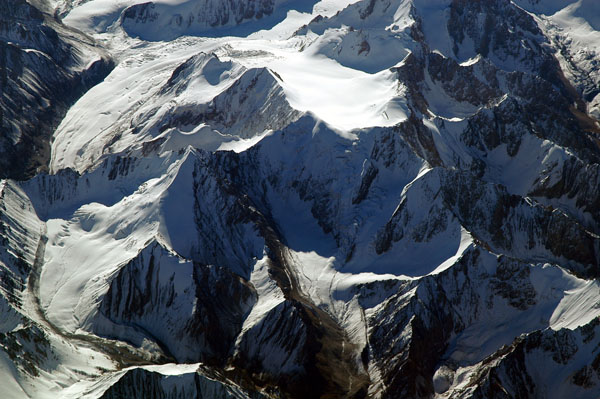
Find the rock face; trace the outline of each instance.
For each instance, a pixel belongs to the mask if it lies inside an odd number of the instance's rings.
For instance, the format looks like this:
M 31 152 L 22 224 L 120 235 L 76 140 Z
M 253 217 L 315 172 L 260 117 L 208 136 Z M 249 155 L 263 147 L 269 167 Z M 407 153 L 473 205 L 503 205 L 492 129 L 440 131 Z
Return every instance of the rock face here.
M 69 107 L 86 91 L 105 77 L 112 67 L 112 62 L 102 50 L 96 48 L 93 40 L 65 27 L 57 20 L 36 8 L 25 0 L 0 2 L 0 110 L 0 177 L 21 178 L 31 177 L 37 170 L 46 170 L 50 155 L 50 137 Z
M 137 368 L 123 373 L 118 379 L 100 398 L 105 399 L 130 398 L 177 399 L 184 398 L 207 399 L 211 398 L 222 399 L 259 399 L 265 397 L 258 394 L 248 395 L 232 383 L 222 383 L 215 379 L 215 375 L 205 375 L 206 370 L 200 367 L 196 371 L 188 370 L 179 374 L 174 373 L 163 367 L 152 370 Z
M 281 129 L 300 117 L 300 112 L 291 107 L 282 87 L 280 78 L 267 68 L 246 68 L 238 62 L 222 61 L 214 54 L 200 53 L 190 57 L 186 54 L 185 59 L 168 72 L 168 78 L 158 84 L 149 85 L 144 90 L 146 96 L 151 92 L 150 101 L 120 103 L 116 93 L 107 94 L 119 105 L 105 104 L 108 114 L 118 116 L 106 126 L 99 121 L 96 126 L 98 133 L 92 142 L 88 144 L 89 152 L 100 158 L 106 155 L 130 150 L 133 145 L 139 146 L 143 156 L 164 152 L 184 150 L 189 145 L 213 151 L 228 145 L 235 149 L 235 143 L 255 139 L 269 131 Z M 57 143 L 51 162 L 51 169 L 60 170 L 66 166 L 73 167 L 80 171 L 92 166 L 88 156 L 80 152 L 72 144 L 81 130 L 90 128 L 89 121 L 77 114 L 67 116 L 68 123 L 63 123 L 56 134 L 65 138 L 61 143 Z M 96 100 L 90 99 L 90 107 Z
M 594 35 L 599 34 L 595 19 L 582 17 L 589 3 L 549 4 L 527 0 L 370 0 L 315 3 L 313 11 L 276 1 L 90 2 L 56 2 L 64 16 L 111 46 L 119 63 L 104 81 L 86 92 L 68 111 L 53 134 L 50 173 L 40 173 L 26 181 L 3 180 L 0 188 L 0 321 L 0 371 L 12 397 L 43 397 L 43 391 L 67 398 L 213 398 L 597 398 L 600 394 L 600 283 L 599 125 L 596 114 L 599 64 L 581 57 L 584 39 L 568 29 L 577 20 Z M 30 63 L 4 80 L 13 88 L 35 75 L 39 85 L 26 96 L 33 118 L 18 119 L 22 109 L 7 101 L 3 119 L 13 127 L 3 139 L 15 141 L 47 111 L 34 103 L 59 92 L 52 85 L 77 92 L 71 82 L 103 68 L 104 60 L 83 69 L 71 30 L 26 2 L 6 10 L 22 29 L 4 23 L 7 46 L 25 57 L 41 57 L 61 72 L 44 81 Z M 289 15 L 274 27 L 262 23 L 289 7 Z M 239 37 L 219 38 L 224 27 Z
M 255 20 L 260 20 L 273 14 L 277 7 L 287 0 L 228 0 L 224 1 L 208 0 L 186 0 L 175 5 L 171 5 L 158 2 L 147 2 L 130 6 L 122 13 L 121 22 L 123 27 L 129 34 L 149 40 L 169 39 L 177 35 L 193 33 L 207 32 L 212 29 L 224 27 L 234 27 L 244 22 Z
M 130 326 L 140 329 L 166 346 L 171 354 L 180 362 L 198 362 L 213 363 L 223 366 L 223 361 L 230 354 L 235 337 L 239 334 L 244 320 L 256 299 L 256 295 L 250 287 L 226 269 L 191 263 L 182 263 L 158 243 L 152 243 L 124 267 L 114 279 L 103 301 L 100 310 L 104 316 L 118 324 Z
M 31 376 L 39 376 L 39 368 L 43 368 L 48 359 L 48 351 L 49 343 L 45 332 L 37 325 L 27 318 L 23 311 L 24 303 L 22 294 L 26 287 L 26 283 L 34 265 L 42 232 L 42 224 L 36 216 L 34 209 L 24 193 L 14 184 L 7 182 L 3 182 L 0 191 L 0 306 L 3 316 L 0 326 L 0 342 L 2 353 L 8 357 L 13 364 L 14 368 Z

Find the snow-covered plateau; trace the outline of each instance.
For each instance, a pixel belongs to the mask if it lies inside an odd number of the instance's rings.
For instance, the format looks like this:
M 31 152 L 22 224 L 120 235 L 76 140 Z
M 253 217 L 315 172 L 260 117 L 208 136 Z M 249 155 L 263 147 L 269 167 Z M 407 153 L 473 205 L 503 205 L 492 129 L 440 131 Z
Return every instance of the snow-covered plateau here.
M 8 399 L 225 398 L 399 398 L 599 398 L 600 389 L 600 2 L 587 0 L 0 0 L 0 397 Z

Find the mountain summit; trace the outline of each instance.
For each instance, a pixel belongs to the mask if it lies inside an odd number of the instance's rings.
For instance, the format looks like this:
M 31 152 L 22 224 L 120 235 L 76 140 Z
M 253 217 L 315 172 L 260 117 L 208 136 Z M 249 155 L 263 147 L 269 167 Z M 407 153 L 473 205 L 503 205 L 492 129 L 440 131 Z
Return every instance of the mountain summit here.
M 0 382 L 3 398 L 290 398 L 596 398 L 600 397 L 600 11 L 593 0 L 287 0 L 0 0 L 0 259 Z

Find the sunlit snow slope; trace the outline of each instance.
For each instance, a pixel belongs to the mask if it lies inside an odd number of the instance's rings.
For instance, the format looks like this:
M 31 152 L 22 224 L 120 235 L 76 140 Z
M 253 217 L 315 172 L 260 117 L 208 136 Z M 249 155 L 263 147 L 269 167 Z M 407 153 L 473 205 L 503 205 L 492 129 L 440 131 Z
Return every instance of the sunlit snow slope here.
M 41 0 L 30 4 L 46 12 L 45 18 L 82 34 L 116 65 L 107 76 L 84 93 L 63 115 L 50 140 L 48 170 L 25 181 L 3 180 L 0 184 L 0 321 L 0 382 L 9 398 L 527 398 L 600 397 L 600 123 L 599 9 L 592 0 L 325 0 L 321 1 L 245 0 Z

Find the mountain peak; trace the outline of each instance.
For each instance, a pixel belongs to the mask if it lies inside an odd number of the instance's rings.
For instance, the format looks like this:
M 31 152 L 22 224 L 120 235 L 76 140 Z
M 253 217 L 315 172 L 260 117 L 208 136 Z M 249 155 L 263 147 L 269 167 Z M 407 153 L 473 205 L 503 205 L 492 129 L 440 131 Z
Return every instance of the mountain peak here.
M 9 398 L 223 397 L 228 398 L 435 398 L 599 397 L 600 200 L 600 61 L 600 41 L 593 0 L 313 0 L 53 0 L 48 2 L 0 1 L 0 156 L 0 175 L 30 180 L 0 180 L 0 370 L 0 384 Z

